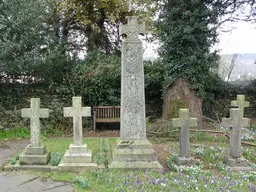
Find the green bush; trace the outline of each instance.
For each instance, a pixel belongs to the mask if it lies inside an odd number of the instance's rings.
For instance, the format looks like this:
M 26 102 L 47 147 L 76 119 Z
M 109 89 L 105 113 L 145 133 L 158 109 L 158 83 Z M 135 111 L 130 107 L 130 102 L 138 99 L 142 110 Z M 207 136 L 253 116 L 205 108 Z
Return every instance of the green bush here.
M 11 160 L 11 165 L 15 165 L 16 163 L 19 159 L 19 154 L 16 154 Z
M 84 189 L 88 189 L 90 186 L 90 184 L 88 180 L 84 177 L 83 177 L 79 176 L 81 177 L 76 177 L 75 182 L 76 183 L 82 187 Z
M 59 162 L 60 162 L 63 155 L 62 153 L 58 152 L 54 153 L 51 154 L 51 158 L 50 162 L 52 166 L 58 166 Z
M 106 105 L 120 105 L 121 74 L 121 61 L 120 57 L 116 56 L 108 56 L 104 54 L 97 52 L 92 52 L 87 55 L 86 60 L 76 62 L 73 67 L 71 71 L 67 74 L 64 80 L 64 84 L 59 87 L 57 91 L 65 96 L 63 97 L 69 98 L 72 96 L 83 96 L 83 101 L 87 106 Z

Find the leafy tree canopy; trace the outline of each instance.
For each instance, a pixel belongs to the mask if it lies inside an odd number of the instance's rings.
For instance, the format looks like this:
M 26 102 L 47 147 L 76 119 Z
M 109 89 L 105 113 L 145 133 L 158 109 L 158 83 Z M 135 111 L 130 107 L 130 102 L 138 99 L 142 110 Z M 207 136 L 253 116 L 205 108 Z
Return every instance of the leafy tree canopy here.
M 9 1 L 1 0 L 0 3 L 0 64 L 1 78 L 6 80 L 9 79 L 21 79 L 25 80 L 27 78 L 31 80 L 34 79 L 31 77 L 38 77 L 42 71 L 48 71 L 44 68 L 43 64 L 47 63 L 49 54 L 54 55 L 54 48 L 53 46 L 56 42 L 51 18 L 52 16 L 52 10 L 47 1 L 37 0 L 7 0 Z M 40 79 L 40 77 L 35 79 Z
M 218 84 L 212 86 L 211 82 L 216 82 L 217 81 L 212 79 L 218 79 L 217 75 L 211 72 L 212 68 L 217 67 L 218 56 L 216 52 L 211 52 L 211 48 L 217 41 L 217 34 L 216 25 L 218 25 L 219 7 L 217 6 L 213 6 L 205 1 L 175 0 L 167 0 L 164 5 L 164 9 L 161 13 L 158 27 L 159 31 L 159 35 L 161 42 L 160 55 L 166 67 L 166 81 L 164 89 L 179 77 L 181 76 L 187 79 L 188 82 L 193 89 L 197 90 L 202 97 L 206 96 L 208 92 L 218 88 Z
M 143 17 L 149 23 L 153 24 L 152 20 L 153 16 L 156 11 L 155 1 L 143 0 L 96 0 L 86 0 L 88 1 L 80 0 L 63 0 L 59 6 L 59 11 L 63 16 L 62 20 L 67 22 L 65 27 L 70 35 L 71 30 L 72 31 L 76 30 L 85 36 L 86 42 L 86 47 L 88 52 L 94 51 L 97 49 L 106 53 L 119 52 L 120 48 L 120 44 L 119 40 L 118 29 L 120 21 L 123 22 L 128 15 L 139 15 Z

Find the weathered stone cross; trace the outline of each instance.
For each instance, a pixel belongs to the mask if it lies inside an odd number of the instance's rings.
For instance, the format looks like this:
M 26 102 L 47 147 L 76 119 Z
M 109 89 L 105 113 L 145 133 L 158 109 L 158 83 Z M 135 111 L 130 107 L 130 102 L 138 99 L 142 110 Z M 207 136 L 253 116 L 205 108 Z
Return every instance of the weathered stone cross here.
M 231 106 L 233 107 L 237 107 L 241 109 L 241 118 L 245 117 L 244 116 L 244 109 L 245 107 L 249 107 L 249 102 L 247 101 L 245 101 L 245 95 L 237 95 L 237 100 L 235 101 L 231 101 Z
M 23 118 L 28 117 L 30 118 L 30 125 L 31 139 L 31 143 L 33 147 L 38 147 L 41 145 L 40 140 L 40 119 L 38 118 L 48 118 L 49 116 L 49 109 L 45 108 L 44 109 L 40 109 L 40 98 L 31 98 L 30 101 L 30 108 L 26 108 L 22 109 L 22 116 Z
M 129 41 L 136 40 L 134 41 L 138 40 L 138 34 L 143 33 L 145 33 L 145 22 L 139 23 L 139 22 L 138 18 L 134 16 L 127 17 L 128 19 L 128 24 L 126 25 L 120 24 L 120 28 L 119 35 L 126 34 L 127 36 L 127 40 L 131 40 Z
M 91 107 L 82 107 L 82 101 L 81 97 L 73 97 L 72 100 L 73 107 L 65 107 L 64 110 L 64 117 L 73 117 L 73 130 L 74 140 L 74 144 L 79 146 L 82 145 L 83 145 L 83 138 L 82 121 L 82 117 L 87 117 L 91 116 Z
M 179 112 L 179 118 L 172 118 L 171 122 L 173 127 L 181 127 L 179 142 L 180 150 L 180 157 L 189 157 L 189 128 L 192 127 L 196 127 L 197 125 L 197 118 L 189 118 L 189 110 L 187 109 L 180 109 Z
M 249 127 L 250 125 L 250 119 L 241 117 L 241 111 L 243 111 L 239 108 L 234 108 L 230 109 L 230 118 L 223 118 L 221 123 L 223 127 L 232 128 L 231 132 L 230 141 L 230 156 L 233 158 L 238 158 L 242 156 L 241 149 L 241 127 Z

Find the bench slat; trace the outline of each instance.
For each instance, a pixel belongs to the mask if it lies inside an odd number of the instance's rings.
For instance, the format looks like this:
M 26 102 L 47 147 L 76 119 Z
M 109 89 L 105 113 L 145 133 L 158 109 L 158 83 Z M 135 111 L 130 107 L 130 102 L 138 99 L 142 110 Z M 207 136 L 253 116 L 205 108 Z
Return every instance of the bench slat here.
M 99 123 L 109 123 L 120 122 L 120 106 L 97 106 L 93 108 L 94 114 L 93 113 L 94 121 L 94 133 L 96 129 L 96 122 Z
M 105 123 L 116 122 L 120 122 L 120 118 L 111 118 L 113 119 L 99 118 L 101 119 L 96 119 L 96 122 L 99 123 Z

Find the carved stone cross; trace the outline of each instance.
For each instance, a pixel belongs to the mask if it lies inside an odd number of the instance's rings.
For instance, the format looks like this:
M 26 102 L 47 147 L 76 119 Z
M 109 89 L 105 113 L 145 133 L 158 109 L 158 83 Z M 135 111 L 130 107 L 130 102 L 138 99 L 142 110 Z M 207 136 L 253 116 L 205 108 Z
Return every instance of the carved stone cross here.
M 44 109 L 40 109 L 40 98 L 31 98 L 30 101 L 30 108 L 26 108 L 22 109 L 22 116 L 23 118 L 28 117 L 30 118 L 30 125 L 31 139 L 31 143 L 33 147 L 38 147 L 41 145 L 40 142 L 40 119 L 38 118 L 48 118 L 49 116 L 49 109 L 45 108 Z
M 119 35 L 127 34 L 127 41 L 137 41 L 139 40 L 138 37 L 139 34 L 144 34 L 145 32 L 145 22 L 140 23 L 139 19 L 137 17 L 133 16 L 129 16 L 127 25 L 120 24 L 120 28 Z
M 189 110 L 187 109 L 180 109 L 179 112 L 179 118 L 172 118 L 171 122 L 173 127 L 181 127 L 179 142 L 180 150 L 180 157 L 189 157 L 189 128 L 192 127 L 196 127 L 197 125 L 197 118 L 189 118 Z
M 245 117 L 244 116 L 244 109 L 245 107 L 249 107 L 249 102 L 247 101 L 245 101 L 245 95 L 237 95 L 237 100 L 235 101 L 231 101 L 231 106 L 233 107 L 237 107 L 241 109 L 241 118 Z
M 241 152 L 241 127 L 249 127 L 250 125 L 250 119 L 246 118 L 241 118 L 241 111 L 243 111 L 239 108 L 234 108 L 230 109 L 230 118 L 223 118 L 221 124 L 223 127 L 232 128 L 231 132 L 230 141 L 230 156 L 233 158 L 237 158 L 241 157 L 242 153 Z
M 84 145 L 83 144 L 83 138 L 82 121 L 82 117 L 87 117 L 91 116 L 91 107 L 82 107 L 82 101 L 81 97 L 72 97 L 72 103 L 73 107 L 65 107 L 64 110 L 64 117 L 73 117 L 73 126 L 74 144 L 78 146 Z

